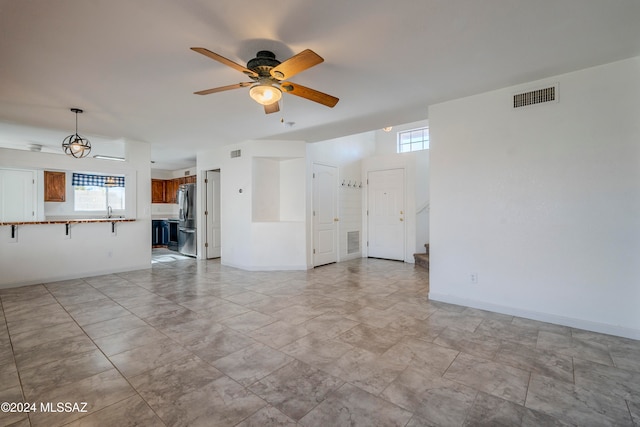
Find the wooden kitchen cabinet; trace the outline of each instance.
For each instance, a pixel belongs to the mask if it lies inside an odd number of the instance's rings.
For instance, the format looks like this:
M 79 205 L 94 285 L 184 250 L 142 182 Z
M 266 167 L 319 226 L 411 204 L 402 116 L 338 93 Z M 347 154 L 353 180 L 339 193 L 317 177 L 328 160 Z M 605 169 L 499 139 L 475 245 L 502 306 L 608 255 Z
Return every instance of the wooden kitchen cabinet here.
M 152 179 L 152 189 L 151 187 L 152 193 L 152 203 L 166 203 L 166 181 L 158 179 Z
M 167 180 L 166 183 L 167 184 L 166 191 L 166 202 L 169 203 L 177 203 L 176 196 L 177 198 L 177 192 L 179 184 L 178 179 L 173 179 L 171 180 Z
M 66 173 L 64 172 L 44 171 L 44 202 L 65 202 L 66 196 Z
M 152 203 L 177 203 L 177 192 L 181 184 L 192 183 L 197 183 L 197 178 L 196 174 L 191 176 L 176 178 L 168 180 L 152 179 Z

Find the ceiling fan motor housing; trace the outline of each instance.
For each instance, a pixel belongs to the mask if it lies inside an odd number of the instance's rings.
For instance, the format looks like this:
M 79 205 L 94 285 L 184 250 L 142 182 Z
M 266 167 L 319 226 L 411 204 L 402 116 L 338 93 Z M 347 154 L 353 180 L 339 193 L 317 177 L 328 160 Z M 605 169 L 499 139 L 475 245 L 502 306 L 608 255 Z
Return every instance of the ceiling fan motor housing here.
M 280 61 L 277 60 L 274 53 L 269 51 L 260 51 L 256 53 L 256 58 L 249 60 L 247 64 L 247 68 L 258 73 L 262 77 L 270 77 L 270 70 L 276 66 L 280 65 Z

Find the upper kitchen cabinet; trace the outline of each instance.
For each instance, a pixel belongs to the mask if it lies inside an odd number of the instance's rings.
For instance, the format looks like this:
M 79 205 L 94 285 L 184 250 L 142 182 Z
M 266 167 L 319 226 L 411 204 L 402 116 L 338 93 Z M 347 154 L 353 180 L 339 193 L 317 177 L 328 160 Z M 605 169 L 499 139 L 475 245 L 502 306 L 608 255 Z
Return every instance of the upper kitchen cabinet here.
M 166 181 L 166 203 L 177 203 L 177 199 L 176 198 L 177 192 L 179 185 L 179 179 L 172 179 Z
M 181 177 L 168 180 L 152 179 L 152 203 L 177 203 L 177 190 L 181 184 L 196 183 L 197 179 L 197 175 L 191 175 L 189 176 Z
M 66 173 L 64 172 L 44 171 L 44 202 L 65 202 L 66 198 Z
M 151 190 L 152 196 L 152 203 L 166 203 L 166 197 L 165 199 L 166 189 L 166 184 L 165 180 L 156 179 L 152 179 L 152 186 Z

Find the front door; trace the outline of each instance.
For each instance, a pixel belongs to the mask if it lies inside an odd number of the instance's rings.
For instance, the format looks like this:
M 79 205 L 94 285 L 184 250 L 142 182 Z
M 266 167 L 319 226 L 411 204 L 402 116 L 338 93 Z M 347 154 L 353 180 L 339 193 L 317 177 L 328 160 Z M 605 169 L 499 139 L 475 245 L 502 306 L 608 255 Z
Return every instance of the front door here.
M 217 258 L 221 257 L 221 232 L 220 209 L 220 171 L 206 171 L 206 209 L 205 213 L 206 235 L 205 249 L 206 251 L 206 259 Z
M 336 167 L 329 166 L 318 164 L 314 164 L 313 171 L 313 237 L 314 249 L 313 260 L 314 266 L 337 262 L 337 238 L 338 234 L 337 195 L 338 172 Z
M 404 169 L 390 169 L 392 170 L 373 171 L 368 173 L 368 257 L 398 260 L 404 260 L 405 244 L 405 218 L 404 195 Z

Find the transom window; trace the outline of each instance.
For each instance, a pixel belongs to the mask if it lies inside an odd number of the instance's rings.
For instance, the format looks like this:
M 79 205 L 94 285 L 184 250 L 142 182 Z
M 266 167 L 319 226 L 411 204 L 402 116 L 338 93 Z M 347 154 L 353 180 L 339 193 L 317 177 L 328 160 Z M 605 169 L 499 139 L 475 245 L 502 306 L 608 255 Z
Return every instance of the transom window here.
M 125 181 L 123 176 L 108 176 L 87 174 L 73 173 L 72 179 L 72 183 L 74 191 L 74 210 L 86 212 L 95 211 L 106 212 L 109 206 L 114 211 L 125 210 Z
M 397 135 L 397 153 L 402 153 L 423 150 L 429 149 L 429 128 L 427 127 L 398 132 Z

